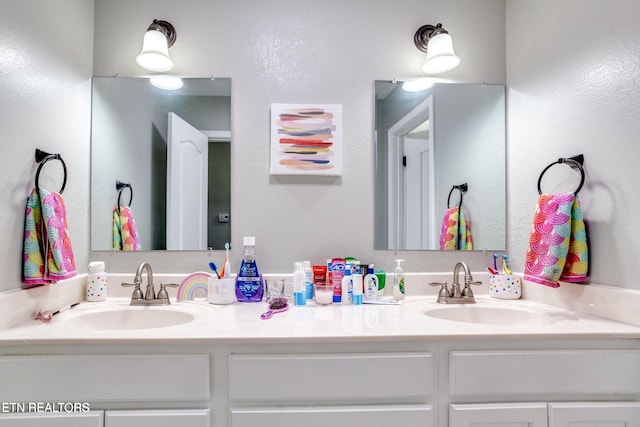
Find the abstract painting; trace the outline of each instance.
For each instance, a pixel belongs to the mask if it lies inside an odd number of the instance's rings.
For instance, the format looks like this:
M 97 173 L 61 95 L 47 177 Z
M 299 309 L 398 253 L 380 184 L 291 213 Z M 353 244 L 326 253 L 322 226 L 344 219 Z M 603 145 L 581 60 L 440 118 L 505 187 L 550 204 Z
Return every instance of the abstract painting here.
M 275 175 L 317 175 L 338 176 L 342 174 L 342 145 L 341 136 L 342 105 L 296 104 L 271 104 L 271 151 L 270 174 Z

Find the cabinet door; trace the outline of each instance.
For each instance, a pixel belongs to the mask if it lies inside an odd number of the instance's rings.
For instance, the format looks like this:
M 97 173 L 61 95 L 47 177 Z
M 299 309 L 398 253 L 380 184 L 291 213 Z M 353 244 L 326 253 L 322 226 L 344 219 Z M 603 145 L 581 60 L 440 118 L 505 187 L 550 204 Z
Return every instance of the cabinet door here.
M 498 425 L 501 427 L 547 427 L 547 407 L 546 403 L 507 403 L 503 404 L 449 404 L 449 421 L 448 425 L 452 427 L 494 427 Z
M 328 427 L 351 427 L 356 426 L 379 427 L 399 426 L 406 427 L 434 427 L 434 417 L 431 405 L 412 405 L 402 406 L 390 405 L 388 406 L 364 407 L 360 406 L 338 407 L 304 407 L 271 409 L 267 408 L 253 409 L 243 408 L 231 409 L 231 427 L 237 427 Z
M 210 412 L 207 408 L 202 410 L 142 410 L 124 411 L 111 410 L 105 411 L 105 427 L 206 427 L 210 427 Z
M 553 403 L 549 404 L 549 421 L 550 427 L 628 427 L 640 425 L 640 402 L 587 402 L 583 403 Z
M 10 413 L 0 414 L 0 426 L 3 427 L 103 427 L 103 415 L 101 411 L 91 411 L 86 413 Z

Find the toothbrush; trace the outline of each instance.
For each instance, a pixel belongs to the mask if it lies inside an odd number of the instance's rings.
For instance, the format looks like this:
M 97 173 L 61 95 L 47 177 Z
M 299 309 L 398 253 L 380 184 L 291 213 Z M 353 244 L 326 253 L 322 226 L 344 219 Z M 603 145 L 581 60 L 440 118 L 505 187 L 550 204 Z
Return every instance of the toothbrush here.
M 493 253 L 493 268 L 497 273 L 498 269 L 497 264 L 498 255 L 497 253 Z
M 217 268 L 217 267 L 213 261 L 210 261 L 209 264 L 210 269 L 214 272 L 215 272 L 219 280 L 220 278 L 221 280 L 221 275 L 218 273 Z
M 277 297 L 272 299 L 269 303 L 269 310 L 260 316 L 263 320 L 269 319 L 276 313 L 286 311 L 289 307 L 288 300 L 283 297 Z
M 78 302 L 65 306 L 56 311 L 53 312 L 49 311 L 41 311 L 35 316 L 35 320 L 39 320 L 43 323 L 49 323 L 55 315 L 59 314 L 76 306 L 80 304 L 81 303 Z
M 231 273 L 230 272 L 231 269 L 229 259 L 229 248 L 230 246 L 228 242 L 226 243 L 225 244 L 226 256 L 224 264 L 221 272 L 221 276 L 227 278 L 225 277 L 229 277 Z
M 508 275 L 511 274 L 511 273 L 509 266 L 508 254 L 503 254 L 503 265 L 504 273 Z

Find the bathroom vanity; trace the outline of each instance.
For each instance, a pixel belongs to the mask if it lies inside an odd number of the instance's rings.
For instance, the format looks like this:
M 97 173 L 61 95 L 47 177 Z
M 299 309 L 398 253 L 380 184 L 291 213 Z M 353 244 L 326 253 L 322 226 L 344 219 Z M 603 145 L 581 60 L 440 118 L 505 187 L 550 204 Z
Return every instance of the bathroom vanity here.
M 267 304 L 262 303 L 215 306 L 202 302 L 180 302 L 167 307 L 129 307 L 127 299 L 112 299 L 105 303 L 83 303 L 48 324 L 32 322 L 0 332 L 0 374 L 5 385 L 0 390 L 0 402 L 48 402 L 85 404 L 88 411 L 20 413 L 0 413 L 0 426 L 93 426 L 120 427 L 141 425 L 194 427 L 215 426 L 408 426 L 530 426 L 623 425 L 640 419 L 640 327 L 525 300 L 508 301 L 491 299 L 480 291 L 473 307 L 443 306 L 431 295 L 409 297 L 399 306 L 296 306 L 265 321 L 259 319 Z M 189 313 L 191 317 L 165 316 L 176 319 L 156 328 L 144 317 L 155 309 Z M 134 323 L 108 320 L 131 314 Z

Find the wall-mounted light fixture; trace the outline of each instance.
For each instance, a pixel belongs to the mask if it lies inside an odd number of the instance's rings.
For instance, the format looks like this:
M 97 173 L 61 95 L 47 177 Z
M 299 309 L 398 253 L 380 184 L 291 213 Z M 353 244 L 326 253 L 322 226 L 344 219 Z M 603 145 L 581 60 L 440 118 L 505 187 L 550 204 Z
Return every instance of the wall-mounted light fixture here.
M 414 42 L 417 48 L 422 52 L 426 52 L 426 60 L 422 70 L 426 73 L 435 74 L 445 72 L 455 68 L 460 63 L 460 59 L 454 52 L 453 47 L 452 38 L 439 22 L 436 26 L 430 25 L 422 25 L 416 32 L 414 36 Z
M 143 45 L 141 52 L 136 58 L 136 62 L 142 67 L 148 70 L 156 72 L 164 72 L 173 68 L 173 62 L 169 56 L 168 50 L 174 43 L 176 39 L 176 34 L 175 29 L 169 22 L 161 20 L 154 19 L 144 36 Z

